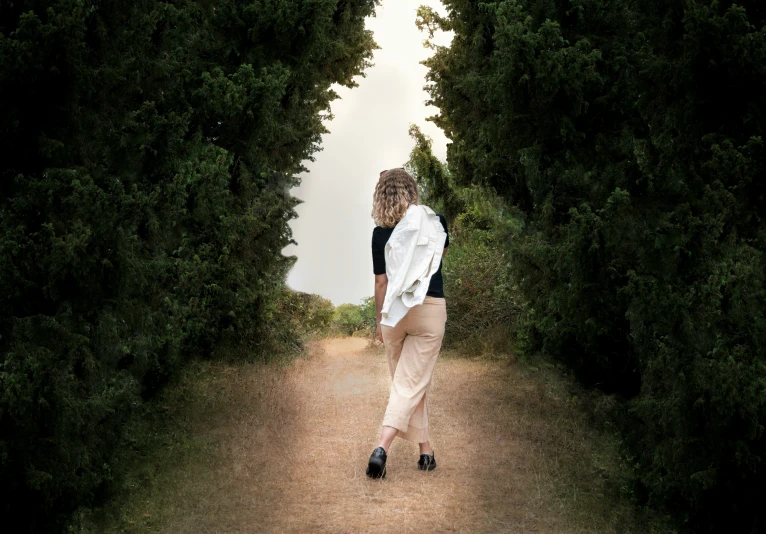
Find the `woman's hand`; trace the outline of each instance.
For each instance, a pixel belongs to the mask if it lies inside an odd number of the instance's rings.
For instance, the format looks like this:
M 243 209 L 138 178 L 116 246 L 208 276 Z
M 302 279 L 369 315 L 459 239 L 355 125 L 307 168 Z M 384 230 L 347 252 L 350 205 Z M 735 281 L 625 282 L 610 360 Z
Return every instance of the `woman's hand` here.
M 384 342 L 382 335 L 382 328 L 380 324 L 378 322 L 377 327 L 376 337 L 381 343 L 385 343 Z

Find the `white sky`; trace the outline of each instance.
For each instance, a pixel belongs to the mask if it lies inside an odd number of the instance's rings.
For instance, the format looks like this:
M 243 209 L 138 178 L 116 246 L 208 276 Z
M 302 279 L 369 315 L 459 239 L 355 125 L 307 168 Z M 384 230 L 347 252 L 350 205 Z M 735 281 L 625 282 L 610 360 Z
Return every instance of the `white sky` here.
M 375 51 L 374 66 L 366 70 L 366 78 L 358 77 L 358 88 L 334 87 L 341 97 L 331 105 L 335 120 L 325 123 L 330 132 L 323 137 L 323 150 L 315 155 L 315 161 L 305 163 L 310 172 L 302 175 L 302 185 L 292 190 L 293 194 L 304 202 L 297 207 L 298 218 L 291 221 L 293 236 L 298 245 L 291 245 L 282 250 L 285 256 L 295 255 L 299 259 L 287 277 L 288 286 L 299 291 L 318 294 L 331 300 L 333 304 L 354 303 L 374 294 L 374 278 L 371 255 L 371 234 L 375 225 L 371 217 L 373 191 L 380 171 L 404 165 L 414 144 L 408 134 L 409 124 L 417 124 L 433 141 L 434 155 L 445 160 L 447 140 L 441 131 L 425 118 L 436 114 L 436 108 L 424 105 L 428 97 L 423 88 L 427 69 L 418 63 L 433 52 L 421 46 L 427 35 L 419 32 L 414 24 L 418 5 L 429 5 L 442 13 L 446 13 L 439 0 L 386 0 L 377 9 L 377 17 L 367 19 L 367 28 L 374 31 L 374 37 L 381 49 Z M 447 46 L 452 35 L 440 35 L 435 42 Z

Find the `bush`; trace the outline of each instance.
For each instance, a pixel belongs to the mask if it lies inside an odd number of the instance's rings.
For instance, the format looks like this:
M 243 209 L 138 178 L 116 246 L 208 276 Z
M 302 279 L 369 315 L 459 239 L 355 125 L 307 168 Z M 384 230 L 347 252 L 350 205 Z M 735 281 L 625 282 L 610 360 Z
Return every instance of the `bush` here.
M 373 336 L 376 325 L 376 314 L 374 297 L 367 297 L 362 300 L 361 304 L 353 304 L 347 303 L 339 305 L 335 310 L 332 323 L 332 332 L 341 335 L 351 336 L 356 333 Z
M 285 331 L 294 336 L 298 333 L 299 339 L 304 339 L 308 336 L 315 335 L 320 337 L 329 333 L 335 314 L 335 308 L 330 300 L 315 294 L 309 294 L 285 289 L 279 301 L 278 316 L 284 319 L 286 326 Z
M 442 265 L 445 298 L 447 302 L 448 316 L 443 344 L 443 348 L 454 348 L 465 354 L 509 353 L 515 333 L 518 293 L 510 274 L 509 256 L 502 237 L 516 221 L 507 216 L 502 199 L 488 190 L 456 187 L 449 169 L 432 154 L 430 140 L 414 125 L 409 131 L 416 143 L 407 167 L 418 182 L 421 201 L 447 217 L 450 236 L 450 246 Z

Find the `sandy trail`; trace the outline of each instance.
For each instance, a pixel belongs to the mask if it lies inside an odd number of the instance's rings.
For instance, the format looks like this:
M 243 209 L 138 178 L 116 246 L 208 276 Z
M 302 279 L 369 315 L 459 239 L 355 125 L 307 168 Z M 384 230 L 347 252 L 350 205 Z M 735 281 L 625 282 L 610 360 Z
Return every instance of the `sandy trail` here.
M 389 452 L 386 479 L 373 481 L 364 475 L 367 461 L 377 442 L 391 384 L 383 347 L 367 349 L 365 339 L 345 338 L 325 340 L 320 351 L 270 375 L 253 370 L 231 370 L 243 393 L 233 414 L 222 414 L 219 426 L 206 431 L 220 435 L 220 461 L 203 498 L 196 496 L 170 513 L 164 532 L 491 532 L 578 532 L 564 518 L 554 497 L 548 496 L 532 460 L 540 434 L 524 432 L 520 418 L 529 417 L 529 410 L 520 410 L 534 395 L 533 387 L 509 387 L 508 378 L 514 371 L 505 364 L 483 360 L 441 359 L 437 364 L 431 390 L 430 418 L 432 441 L 439 467 L 430 473 L 417 470 L 418 445 L 396 438 Z

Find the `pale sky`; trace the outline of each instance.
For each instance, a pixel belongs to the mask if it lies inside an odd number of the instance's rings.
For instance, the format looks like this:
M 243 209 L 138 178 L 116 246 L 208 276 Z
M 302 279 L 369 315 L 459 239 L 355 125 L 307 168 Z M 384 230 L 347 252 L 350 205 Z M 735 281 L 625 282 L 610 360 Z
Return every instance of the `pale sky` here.
M 381 49 L 375 51 L 374 66 L 368 69 L 364 78 L 358 77 L 359 88 L 334 87 L 341 97 L 332 104 L 335 119 L 325 123 L 330 132 L 322 138 L 323 150 L 315 155 L 315 161 L 304 163 L 310 173 L 303 173 L 301 186 L 292 190 L 294 196 L 305 201 L 296 208 L 299 217 L 291 221 L 293 236 L 298 245 L 291 245 L 282 250 L 285 256 L 295 255 L 299 259 L 287 277 L 288 286 L 299 291 L 318 294 L 338 305 L 344 303 L 358 304 L 362 298 L 374 295 L 374 285 L 371 254 L 371 234 L 375 226 L 371 216 L 373 191 L 380 171 L 405 165 L 414 144 L 408 134 L 409 125 L 416 124 L 433 140 L 434 155 L 445 160 L 447 140 L 441 131 L 425 118 L 436 114 L 436 108 L 424 105 L 429 96 L 423 89 L 427 69 L 418 63 L 433 52 L 421 46 L 427 35 L 419 32 L 414 23 L 418 5 L 429 5 L 442 13 L 446 13 L 439 0 L 386 0 L 377 9 L 377 16 L 367 20 L 367 28 L 374 31 L 374 37 Z M 447 46 L 452 35 L 440 35 L 435 42 Z

